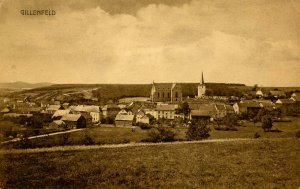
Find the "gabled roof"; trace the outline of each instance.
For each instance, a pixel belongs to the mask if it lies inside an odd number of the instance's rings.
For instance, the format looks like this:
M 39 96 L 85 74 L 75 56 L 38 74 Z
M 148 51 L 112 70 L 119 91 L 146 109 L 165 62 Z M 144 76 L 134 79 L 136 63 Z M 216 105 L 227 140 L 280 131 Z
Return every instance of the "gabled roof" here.
M 176 105 L 157 105 L 156 110 L 161 111 L 175 111 L 176 110 L 178 106 Z
M 53 111 L 58 110 L 61 108 L 61 105 L 49 105 L 47 108 L 47 110 Z
M 115 119 L 115 121 L 133 121 L 134 115 L 128 115 L 118 114 Z
M 52 118 L 62 116 L 70 113 L 70 110 L 59 110 L 55 111 L 55 112 L 52 117 Z
M 109 104 L 105 105 L 102 109 L 102 110 L 115 109 L 120 109 L 120 107 L 116 104 Z
M 191 116 L 211 116 L 217 113 L 216 110 L 215 105 L 213 104 L 202 104 L 202 106 L 199 106 L 198 109 L 194 110 L 191 110 Z
M 276 102 L 276 104 L 291 104 L 295 103 L 295 101 L 291 99 L 278 99 Z
M 160 90 L 164 89 L 165 90 L 171 90 L 172 88 L 173 83 L 155 83 L 153 84 L 155 88 L 155 89 Z
M 300 96 L 300 92 L 295 92 L 291 95 L 294 96 L 298 96 L 299 97 Z
M 64 114 L 60 120 L 65 121 L 78 121 L 78 120 L 81 116 L 81 114 L 65 114 L 65 116 Z
M 65 125 L 65 122 L 61 120 L 55 120 L 52 122 L 59 126 L 64 125 Z
M 70 106 L 70 109 L 74 111 L 83 112 L 100 112 L 100 107 L 95 105 L 80 105 L 76 106 Z
M 296 95 L 298 96 L 291 97 L 291 99 L 297 102 L 300 102 L 300 95 Z
M 10 112 L 10 109 L 6 107 L 2 109 L 1 112 L 2 113 L 6 113 Z

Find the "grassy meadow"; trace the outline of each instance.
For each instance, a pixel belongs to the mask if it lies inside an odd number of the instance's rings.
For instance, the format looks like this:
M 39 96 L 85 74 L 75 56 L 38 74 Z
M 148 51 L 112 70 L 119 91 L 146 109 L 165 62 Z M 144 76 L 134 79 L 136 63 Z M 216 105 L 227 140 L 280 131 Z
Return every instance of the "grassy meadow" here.
M 249 141 L 185 144 L 146 146 L 115 148 L 107 148 L 94 150 L 72 151 L 67 151 L 40 153 L 1 154 L 0 158 L 0 188 L 298 188 L 300 185 L 299 174 L 300 176 L 300 140 L 293 138 L 285 139 L 260 139 Z
M 105 126 L 100 126 L 92 128 L 88 128 L 83 130 L 71 133 L 51 136 L 40 138 L 31 139 L 30 142 L 33 148 L 42 147 L 60 146 L 67 145 L 79 145 L 86 144 L 86 139 L 90 137 L 92 144 L 113 144 L 130 143 L 134 143 L 143 142 L 143 140 L 147 139 L 149 130 L 144 130 L 138 127 L 133 132 L 131 128 L 121 127 L 115 127 L 111 125 L 107 125 Z M 225 131 L 215 130 L 212 125 L 209 139 L 253 138 L 255 133 L 259 134 L 261 138 L 295 138 L 296 132 L 300 130 L 300 118 L 293 117 L 291 122 L 273 122 L 273 132 L 264 132 L 261 127 L 261 123 L 254 124 L 253 122 L 246 122 L 241 126 L 237 127 L 238 131 Z M 181 141 L 186 140 L 186 134 L 187 128 L 183 127 L 169 128 L 176 133 L 175 139 Z M 2 146 L 2 148 L 8 148 L 15 147 L 13 143 L 8 145 Z

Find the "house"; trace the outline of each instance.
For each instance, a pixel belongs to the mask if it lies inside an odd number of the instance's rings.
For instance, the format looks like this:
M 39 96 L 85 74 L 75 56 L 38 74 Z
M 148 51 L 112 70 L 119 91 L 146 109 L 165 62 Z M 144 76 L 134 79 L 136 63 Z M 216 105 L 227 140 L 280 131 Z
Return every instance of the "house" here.
M 170 105 L 157 105 L 156 110 L 158 113 L 158 118 L 160 119 L 164 118 L 165 119 L 171 119 L 171 120 L 175 118 L 175 112 L 178 107 L 178 105 L 168 104 Z
M 265 95 L 263 94 L 262 90 L 257 90 L 255 95 L 257 96 L 255 97 L 261 98 Z
M 54 114 L 52 115 L 52 119 L 58 120 L 61 119 L 63 115 L 70 114 L 70 109 L 66 109 L 68 110 L 56 110 Z
M 281 98 L 285 98 L 286 96 L 285 92 L 283 91 L 273 90 L 269 92 L 269 97 L 277 99 Z
M 127 115 L 133 115 L 133 112 L 131 110 L 121 109 L 121 112 L 120 110 L 118 114 Z
M 216 118 L 221 118 L 225 117 L 227 113 L 225 104 L 216 104 L 215 106 L 217 114 L 216 113 Z
M 70 106 L 69 110 L 70 109 L 72 113 L 79 113 L 83 115 L 86 119 L 87 123 L 87 125 L 94 123 L 99 123 L 100 121 L 101 116 L 100 115 L 100 107 L 95 105 L 79 105 L 77 106 Z
M 299 99 L 300 95 L 300 92 L 295 92 L 290 96 L 293 97 L 298 97 Z
M 55 120 L 49 124 L 48 129 L 65 129 L 66 125 L 64 121 L 60 120 Z
M 1 114 L 9 113 L 11 111 L 10 108 L 6 107 L 4 108 L 0 111 Z
M 110 103 L 110 104 L 105 105 L 102 109 L 104 119 L 105 118 L 110 117 L 114 118 L 119 112 L 120 111 L 120 107 L 118 105 Z
M 210 111 L 205 109 L 206 108 L 200 108 L 202 109 L 195 110 L 191 110 L 190 115 L 190 119 L 198 121 L 202 120 L 203 121 L 209 121 L 211 117 L 211 115 Z
M 115 125 L 118 126 L 132 126 L 134 117 L 134 115 L 127 115 L 117 114 L 115 120 Z
M 182 91 L 181 86 L 180 84 L 172 83 L 154 83 L 153 81 L 151 91 L 150 98 L 152 102 L 178 102 L 182 101 Z
M 158 112 L 154 109 L 143 109 L 145 113 L 145 114 L 149 114 L 153 116 L 157 121 L 158 117 Z
M 233 106 L 229 105 L 225 105 L 226 111 L 226 115 L 230 114 L 234 114 L 235 112 Z
M 50 114 L 54 114 L 57 110 L 63 110 L 64 108 L 60 105 L 48 105 L 46 109 L 46 113 Z
M 247 100 L 245 100 L 238 103 L 235 103 L 233 106 L 235 113 L 239 115 L 245 113 L 250 114 L 254 114 L 256 115 L 261 108 L 260 104 L 258 102 Z
M 277 108 L 279 109 L 282 114 L 287 115 L 292 115 L 297 112 L 297 105 L 295 101 L 291 99 L 278 99 L 275 103 Z
M 260 106 L 266 110 L 271 111 L 273 111 L 276 107 L 276 105 L 270 100 L 260 100 L 262 101 L 258 101 Z
M 86 119 L 80 114 L 65 114 L 65 116 L 64 114 L 60 120 L 64 121 L 66 123 L 66 127 L 69 129 L 84 128 L 86 128 Z
M 145 115 L 141 118 L 140 118 L 139 122 L 142 123 L 146 124 L 150 124 L 150 119 L 148 115 Z
M 295 101 L 295 104 L 297 113 L 300 113 L 300 93 L 298 94 L 293 96 L 293 94 L 291 98 L 293 101 Z
M 137 114 L 136 115 L 136 123 L 142 122 L 141 121 L 141 119 L 146 115 L 144 111 L 143 110 L 139 110 Z

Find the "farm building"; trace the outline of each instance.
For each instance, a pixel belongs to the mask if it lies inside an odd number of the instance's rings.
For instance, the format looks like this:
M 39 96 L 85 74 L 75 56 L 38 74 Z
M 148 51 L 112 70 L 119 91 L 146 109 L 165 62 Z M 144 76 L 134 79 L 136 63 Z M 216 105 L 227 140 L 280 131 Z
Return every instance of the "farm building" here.
M 66 123 L 66 127 L 70 129 L 83 128 L 87 127 L 86 126 L 86 119 L 80 114 L 65 114 L 65 116 L 64 114 L 60 120 L 64 121 Z
M 115 119 L 115 125 L 118 126 L 132 126 L 134 117 L 134 115 L 126 115 L 118 114 Z

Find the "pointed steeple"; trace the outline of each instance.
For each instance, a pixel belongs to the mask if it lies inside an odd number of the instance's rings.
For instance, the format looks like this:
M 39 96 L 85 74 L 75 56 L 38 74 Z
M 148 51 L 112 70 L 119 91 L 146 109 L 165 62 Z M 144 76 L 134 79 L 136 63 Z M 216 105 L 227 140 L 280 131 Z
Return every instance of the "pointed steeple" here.
M 204 79 L 203 72 L 202 70 L 202 75 L 201 82 L 202 86 L 204 83 Z

